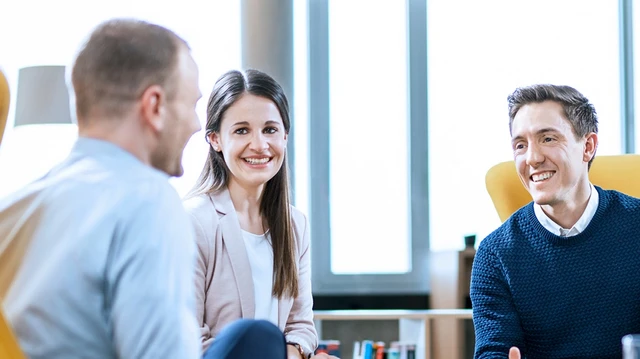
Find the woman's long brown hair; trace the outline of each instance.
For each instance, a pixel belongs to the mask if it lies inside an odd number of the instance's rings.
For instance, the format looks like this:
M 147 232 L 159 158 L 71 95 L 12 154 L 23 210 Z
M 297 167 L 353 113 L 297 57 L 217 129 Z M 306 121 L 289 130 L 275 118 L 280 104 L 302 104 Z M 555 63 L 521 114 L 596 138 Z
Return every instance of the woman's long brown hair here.
M 298 282 L 296 252 L 290 206 L 289 180 L 287 170 L 287 159 L 285 154 L 282 166 L 275 176 L 267 182 L 263 191 L 260 202 L 260 212 L 268 227 L 270 233 L 273 252 L 273 282 L 272 295 L 278 298 L 288 297 L 296 298 L 298 294 Z M 218 133 L 225 111 L 237 101 L 243 94 L 248 93 L 271 100 L 278 108 L 286 133 L 290 131 L 289 104 L 283 89 L 273 78 L 266 74 L 257 70 L 247 70 L 243 72 L 234 70 L 226 73 L 217 80 L 207 106 L 206 139 L 212 133 Z M 208 157 L 196 185 L 189 193 L 188 197 L 204 194 L 212 194 L 227 187 L 230 176 L 229 170 L 221 153 L 209 146 Z

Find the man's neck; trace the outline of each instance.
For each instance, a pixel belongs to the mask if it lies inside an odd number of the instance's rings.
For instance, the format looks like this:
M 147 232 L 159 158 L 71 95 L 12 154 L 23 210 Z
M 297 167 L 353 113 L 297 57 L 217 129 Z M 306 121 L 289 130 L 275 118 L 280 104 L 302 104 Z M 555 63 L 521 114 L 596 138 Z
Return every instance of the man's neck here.
M 588 204 L 591 194 L 592 186 L 588 181 L 576 188 L 574 193 L 569 195 L 573 199 L 563 201 L 550 205 L 542 205 L 541 207 L 545 214 L 558 225 L 565 229 L 570 229 L 576 224 L 583 214 Z
M 142 129 L 138 128 L 131 128 L 135 126 L 135 121 L 124 121 L 104 119 L 105 120 L 97 120 L 87 125 L 79 126 L 79 137 L 91 138 L 106 141 L 114 144 L 133 155 L 146 165 L 151 166 L 151 151 L 145 139 Z

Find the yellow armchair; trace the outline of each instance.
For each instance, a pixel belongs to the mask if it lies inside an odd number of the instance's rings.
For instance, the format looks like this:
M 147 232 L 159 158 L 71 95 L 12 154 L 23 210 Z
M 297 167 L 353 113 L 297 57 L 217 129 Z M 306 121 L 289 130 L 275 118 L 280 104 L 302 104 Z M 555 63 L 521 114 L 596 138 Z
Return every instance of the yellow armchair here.
M 9 89 L 8 82 L 4 73 L 0 69 L 0 143 L 1 145 L 3 136 L 6 126 L 8 113 L 9 109 L 10 101 L 10 94 Z
M 589 176 L 592 183 L 605 189 L 616 190 L 631 196 L 640 198 L 640 155 L 632 154 L 596 156 L 589 172 Z M 514 161 L 505 161 L 490 168 L 486 175 L 486 187 L 502 223 L 506 220 L 516 211 L 533 200 L 521 182 L 517 174 Z
M 0 304 L 0 358 L 24 359 L 25 357 L 20 348 L 17 340 L 8 322 L 5 317 Z M 0 69 L 0 144 L 1 144 L 7 120 L 10 96 L 8 82 L 3 72 Z
M 0 358 L 25 359 L 25 357 L 20 348 L 17 340 L 7 320 L 6 320 L 2 311 L 0 311 Z

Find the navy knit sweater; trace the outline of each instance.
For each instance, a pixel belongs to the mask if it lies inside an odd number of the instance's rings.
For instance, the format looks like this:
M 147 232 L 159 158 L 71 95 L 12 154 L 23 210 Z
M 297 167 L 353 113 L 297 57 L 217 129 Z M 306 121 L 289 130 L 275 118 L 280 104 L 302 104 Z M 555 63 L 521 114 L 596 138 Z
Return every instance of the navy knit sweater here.
M 599 194 L 599 204 L 596 213 L 584 232 L 572 237 L 559 237 L 546 230 L 536 218 L 532 202 L 521 209 L 481 242 L 474 261 L 471 280 L 471 296 L 476 337 L 475 358 L 507 358 L 510 346 L 519 346 L 522 355 L 528 359 L 581 358 L 622 358 L 621 339 L 625 334 L 640 333 L 640 200 L 615 191 L 606 191 L 596 187 Z

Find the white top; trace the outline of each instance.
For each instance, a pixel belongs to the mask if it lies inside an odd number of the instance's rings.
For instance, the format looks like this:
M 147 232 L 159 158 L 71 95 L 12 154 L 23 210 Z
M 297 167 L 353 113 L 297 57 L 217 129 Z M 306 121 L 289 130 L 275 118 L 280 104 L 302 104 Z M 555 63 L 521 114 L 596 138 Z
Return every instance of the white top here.
M 271 239 L 268 232 L 262 235 L 257 235 L 243 230 L 243 236 L 245 245 L 251 268 L 253 283 L 255 303 L 255 319 L 264 319 L 278 325 L 278 299 L 272 296 L 273 278 L 273 249 L 271 245 Z
M 599 193 L 591 183 L 591 194 L 586 208 L 582 215 L 571 229 L 564 229 L 547 216 L 539 204 L 534 204 L 534 211 L 538 220 L 545 229 L 556 235 L 566 237 L 574 236 L 584 231 L 594 216 L 597 210 L 599 202 Z

